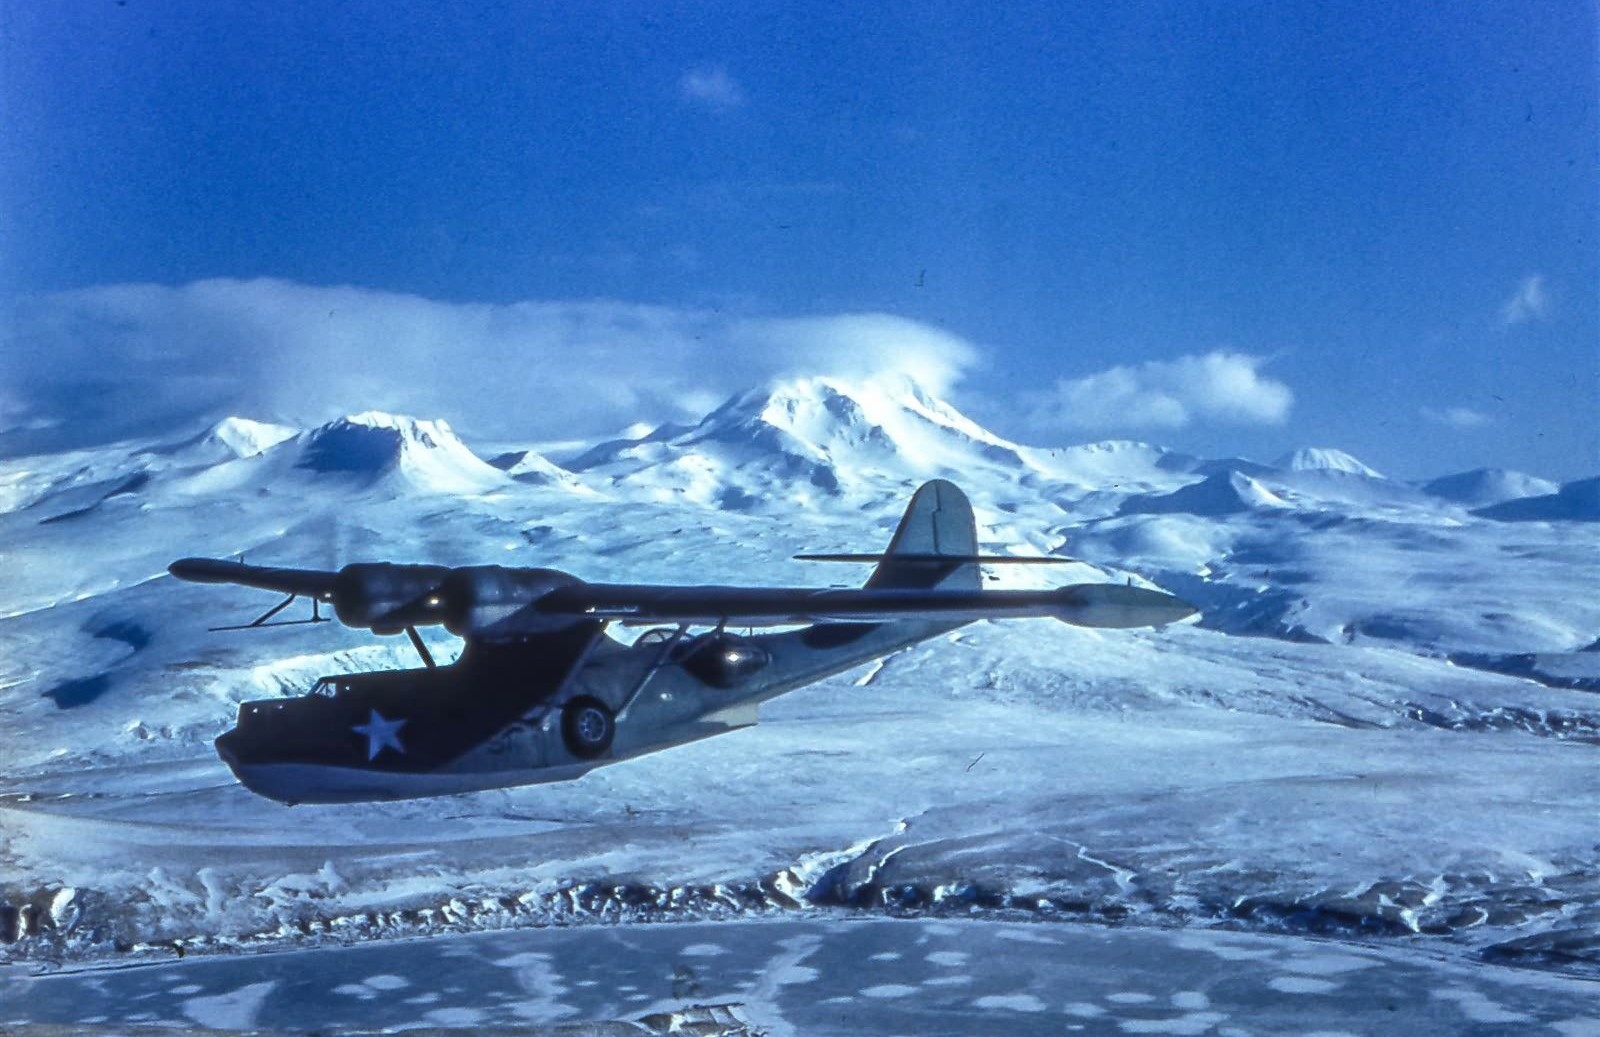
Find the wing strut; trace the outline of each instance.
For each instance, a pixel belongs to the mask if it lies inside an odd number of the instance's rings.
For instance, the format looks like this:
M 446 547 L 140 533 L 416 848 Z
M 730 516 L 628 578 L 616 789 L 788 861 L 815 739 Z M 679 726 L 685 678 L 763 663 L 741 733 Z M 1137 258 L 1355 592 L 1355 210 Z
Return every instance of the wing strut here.
M 621 706 L 617 711 L 617 717 L 621 718 L 626 715 L 634 702 L 667 661 L 672 651 L 683 638 L 691 624 L 680 623 L 671 637 L 665 641 L 660 651 L 625 698 Z
M 608 621 L 603 621 L 594 625 L 589 637 L 575 657 L 566 666 L 565 673 L 549 694 L 544 696 L 533 706 L 522 714 L 522 721 L 532 721 L 559 703 L 567 689 L 581 672 L 584 665 L 604 636 Z
M 291 593 L 283 600 L 249 623 L 245 624 L 220 626 L 208 628 L 210 632 L 234 631 L 294 625 L 305 625 L 328 622 L 329 618 L 320 616 L 320 602 L 315 596 L 311 597 L 312 609 L 312 616 L 308 619 L 271 622 L 272 618 L 281 612 L 296 600 L 300 595 Z
M 436 668 L 435 660 L 414 626 L 406 626 L 405 632 L 427 668 L 432 669 Z

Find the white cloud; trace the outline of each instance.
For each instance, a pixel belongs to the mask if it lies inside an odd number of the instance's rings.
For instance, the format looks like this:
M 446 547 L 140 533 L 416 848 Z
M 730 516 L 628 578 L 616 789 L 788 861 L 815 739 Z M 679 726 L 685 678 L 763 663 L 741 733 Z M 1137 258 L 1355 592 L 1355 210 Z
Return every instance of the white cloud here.
M 1531 274 L 1522 280 L 1514 293 L 1501 307 L 1502 322 L 1508 326 L 1520 324 L 1543 318 L 1549 313 L 1550 299 L 1541 274 Z
M 1466 407 L 1451 407 L 1443 409 L 1424 407 L 1421 411 L 1422 416 L 1430 422 L 1461 430 L 1481 427 L 1490 423 L 1491 419 L 1487 415 Z
M 1031 401 L 1033 422 L 1041 428 L 1182 428 L 1196 421 L 1241 424 L 1282 424 L 1294 401 L 1289 387 L 1258 373 L 1266 358 L 1221 351 L 1200 355 L 1188 355 L 1169 361 L 1153 361 L 1133 366 L 1121 366 L 1081 378 L 1058 381 L 1052 389 L 1035 395 Z
M 351 287 L 316 287 L 269 279 L 202 281 L 180 286 L 114 285 L 21 300 L 0 316 L 6 360 L 0 416 L 12 430 L 57 423 L 47 446 L 138 433 L 227 413 L 308 424 L 368 408 L 447 418 L 469 434 L 500 439 L 604 435 L 637 420 L 697 417 L 719 400 L 769 378 L 799 373 L 864 378 L 880 372 L 911 373 L 933 389 L 946 389 L 974 359 L 973 347 L 954 335 L 912 320 L 874 313 L 785 317 L 732 317 L 710 311 L 604 301 L 530 301 L 507 304 L 451 303 Z
M 860 380 L 882 374 L 907 374 L 935 392 L 944 392 L 976 361 L 976 351 L 966 341 L 932 326 L 893 315 L 876 313 L 752 320 L 738 323 L 733 330 L 740 340 L 772 360 L 790 358 L 782 362 L 783 374 L 827 373 Z
M 683 75 L 679 84 L 681 96 L 688 101 L 704 105 L 714 110 L 725 111 L 740 107 L 746 102 L 742 87 L 721 67 L 691 69 Z

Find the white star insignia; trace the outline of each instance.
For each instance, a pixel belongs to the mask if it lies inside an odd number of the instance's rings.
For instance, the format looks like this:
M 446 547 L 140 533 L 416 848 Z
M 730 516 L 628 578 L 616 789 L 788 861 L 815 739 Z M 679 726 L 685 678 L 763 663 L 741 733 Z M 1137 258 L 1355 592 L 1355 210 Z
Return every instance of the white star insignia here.
M 368 742 L 368 761 L 372 761 L 384 748 L 391 748 L 404 755 L 405 749 L 398 736 L 399 731 L 408 722 L 405 718 L 394 720 L 387 720 L 375 709 L 371 709 L 369 719 L 366 724 L 352 726 L 355 733 L 365 736 Z

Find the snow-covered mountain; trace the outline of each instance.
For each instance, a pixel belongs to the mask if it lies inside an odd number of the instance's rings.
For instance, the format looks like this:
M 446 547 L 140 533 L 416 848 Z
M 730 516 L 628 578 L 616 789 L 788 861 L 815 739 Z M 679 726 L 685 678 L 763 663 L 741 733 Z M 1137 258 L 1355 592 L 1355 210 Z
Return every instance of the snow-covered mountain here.
M 152 453 L 170 458 L 177 464 L 198 465 L 218 464 L 225 461 L 256 456 L 298 434 L 300 429 L 233 415 L 222 419 L 195 437 L 169 446 L 157 447 Z
M 8 578 L 0 619 L 0 720 L 8 759 L 0 785 L 0 903 L 29 906 L 34 928 L 14 956 L 116 956 L 116 947 L 174 941 L 185 949 L 546 922 L 829 906 L 1106 917 L 1417 940 L 1547 965 L 1595 960 L 1592 788 L 1600 709 L 1594 698 L 1600 546 L 1591 535 L 1597 479 L 1478 508 L 1483 496 L 1541 487 L 1506 475 L 1410 487 L 1335 451 L 1296 452 L 1275 465 L 1194 458 L 1133 441 L 1028 448 L 984 429 L 913 382 L 792 379 L 739 395 L 691 426 L 665 426 L 594 446 L 564 468 L 525 450 L 483 460 L 444 423 L 366 412 L 302 432 L 232 420 L 175 445 L 135 443 L 0 464 L 0 559 Z M 304 692 L 321 673 L 415 665 L 409 645 L 328 625 L 209 635 L 205 627 L 250 619 L 269 603 L 249 590 L 177 584 L 163 572 L 172 558 L 198 554 L 323 568 L 361 559 L 558 567 L 587 578 L 806 585 L 864 575 L 790 562 L 798 551 L 881 549 L 911 487 L 942 475 L 974 497 L 985 549 L 1070 554 L 1081 565 L 996 567 L 997 580 L 1130 580 L 1180 593 L 1204 609 L 1198 624 L 1161 632 L 1089 632 L 1044 622 L 983 624 L 764 705 L 761 727 L 604 770 L 573 784 L 464 797 L 449 804 L 394 804 L 294 814 L 238 791 L 209 749 L 243 700 Z M 429 634 L 442 660 L 457 644 Z
M 1209 509 L 1239 506 L 1351 506 L 1396 509 L 1430 507 L 1424 494 L 1412 486 L 1392 481 L 1344 451 L 1327 448 L 1296 449 L 1271 465 L 1240 459 L 1206 461 L 1148 443 L 1116 440 L 1049 448 L 1023 446 L 985 429 L 911 380 L 900 376 L 857 382 L 828 378 L 790 378 L 735 396 L 694 425 L 667 425 L 601 444 L 566 463 L 590 486 L 611 486 L 658 501 L 684 500 L 732 511 L 778 511 L 795 507 L 826 510 L 847 501 L 856 506 L 892 498 L 920 480 L 942 476 L 964 481 L 981 507 L 1036 495 L 1081 518 L 1103 517 L 1179 491 L 1209 476 L 1217 482 L 1152 508 Z M 1216 500 L 1200 501 L 1198 495 L 1221 493 Z
M 1275 463 L 1275 467 L 1290 471 L 1334 471 L 1374 478 L 1383 478 L 1378 472 L 1346 452 L 1332 448 L 1300 448 L 1281 457 Z
M 42 518 L 80 515 L 108 500 L 142 491 L 153 479 L 168 478 L 256 455 L 296 434 L 296 429 L 230 416 L 179 442 L 134 441 L 58 455 L 41 465 L 26 457 L 0 466 L 0 512 L 38 506 Z
M 506 475 L 474 454 L 443 420 L 431 421 L 370 411 L 344 417 L 282 442 L 260 455 L 277 468 L 287 462 L 295 469 L 319 475 L 343 476 L 366 483 L 395 479 L 411 489 L 437 493 L 480 493 L 505 487 Z
M 1422 491 L 1432 496 L 1473 507 L 1482 507 L 1522 498 L 1544 496 L 1556 493 L 1560 488 L 1557 483 L 1519 472 L 1493 468 L 1480 468 L 1431 480 L 1422 485 Z
M 606 443 L 571 462 L 570 467 L 592 481 L 636 488 L 658 500 L 684 499 L 737 511 L 765 507 L 813 506 L 841 498 L 879 497 L 886 492 L 900 492 L 909 480 L 967 474 L 1014 479 L 1040 470 L 1029 451 L 985 430 L 911 380 L 900 377 L 873 379 L 855 383 L 820 377 L 788 380 L 735 396 L 692 427 L 665 426 L 639 438 Z
M 1126 440 L 1109 440 L 1030 452 L 1050 476 L 1071 486 L 1094 492 L 1127 493 L 1149 492 L 1180 485 L 1196 472 L 1199 460 L 1161 446 Z
M 1255 479 L 1236 471 L 1222 471 L 1170 493 L 1133 495 L 1124 501 L 1120 510 L 1121 514 L 1154 514 L 1182 512 L 1202 516 L 1220 516 L 1237 514 L 1259 509 L 1280 509 L 1290 507 L 1287 503 Z
M 1566 483 L 1556 492 L 1538 496 L 1526 496 L 1479 509 L 1473 514 L 1501 521 L 1586 522 L 1600 521 L 1600 477 Z
M 524 449 L 499 454 L 488 461 L 490 465 L 524 484 L 546 486 L 555 486 L 575 490 L 584 488 L 571 471 L 553 462 L 536 450 Z
M 1386 478 L 1348 453 L 1328 448 L 1310 448 L 1292 451 L 1270 465 L 1237 458 L 1205 461 L 1196 464 L 1195 471 L 1208 477 L 1230 474 L 1246 477 L 1289 506 L 1303 510 L 1355 510 L 1373 514 L 1421 510 L 1431 514 L 1437 510 L 1437 503 L 1413 486 Z

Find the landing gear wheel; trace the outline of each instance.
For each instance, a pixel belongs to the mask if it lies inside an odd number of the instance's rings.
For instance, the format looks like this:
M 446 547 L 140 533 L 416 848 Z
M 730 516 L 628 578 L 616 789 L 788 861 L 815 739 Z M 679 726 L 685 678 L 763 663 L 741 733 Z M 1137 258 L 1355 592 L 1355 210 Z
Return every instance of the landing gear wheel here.
M 572 754 L 581 759 L 594 759 L 604 754 L 611 746 L 615 732 L 615 720 L 611 711 L 605 704 L 590 696 L 579 696 L 568 702 L 563 711 L 561 726 L 564 743 Z

